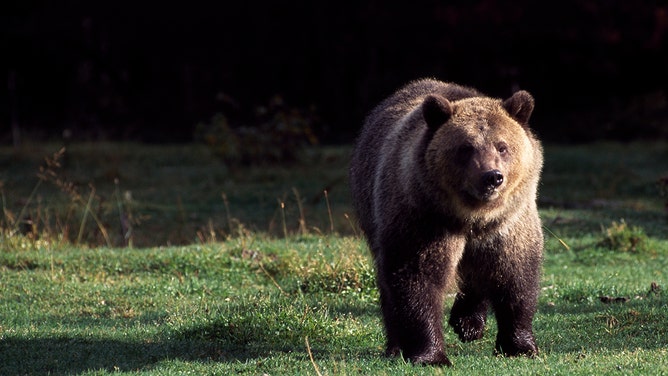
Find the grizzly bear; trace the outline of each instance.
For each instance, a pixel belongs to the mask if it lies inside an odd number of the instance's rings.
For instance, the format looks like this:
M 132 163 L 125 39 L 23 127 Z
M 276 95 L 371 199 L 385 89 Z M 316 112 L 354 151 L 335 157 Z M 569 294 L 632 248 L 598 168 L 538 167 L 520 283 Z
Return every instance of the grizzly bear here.
M 538 294 L 543 244 L 542 228 L 536 205 L 537 187 L 543 161 L 541 145 L 527 124 L 534 107 L 533 97 L 527 91 L 518 91 L 504 101 L 487 97 L 473 89 L 431 79 L 423 79 L 409 84 L 382 102 L 369 114 L 353 151 L 349 176 L 354 206 L 375 262 L 382 314 L 387 340 L 386 355 L 400 355 L 416 364 L 451 365 L 443 349 L 442 317 L 445 294 L 458 288 L 448 321 L 463 342 L 482 338 L 489 308 L 493 311 L 498 323 L 495 352 L 506 356 L 535 355 L 538 351 L 532 328 Z

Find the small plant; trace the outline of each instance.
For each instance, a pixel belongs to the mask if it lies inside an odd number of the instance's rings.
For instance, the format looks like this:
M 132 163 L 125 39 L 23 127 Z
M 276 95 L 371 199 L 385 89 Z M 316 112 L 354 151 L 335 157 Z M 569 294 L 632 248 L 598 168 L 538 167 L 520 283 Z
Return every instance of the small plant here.
M 603 230 L 604 238 L 599 244 L 611 250 L 623 252 L 643 252 L 648 250 L 648 238 L 643 229 L 636 226 L 629 226 L 623 219 L 618 222 L 614 221 L 609 227 Z
M 232 124 L 224 114 L 215 114 L 208 123 L 199 123 L 196 128 L 195 138 L 207 144 L 216 156 L 228 163 L 233 164 L 254 165 L 268 163 L 276 163 L 293 162 L 297 160 L 300 152 L 305 146 L 318 144 L 318 140 L 313 131 L 314 125 L 319 119 L 312 108 L 307 110 L 286 106 L 281 96 L 274 96 L 266 106 L 258 106 L 248 120 L 241 124 Z
M 231 128 L 227 118 L 222 114 L 219 113 L 214 115 L 208 123 L 199 123 L 196 128 L 196 139 L 205 143 L 215 155 L 230 163 L 237 163 L 241 161 L 241 146 L 239 137 L 235 131 Z
M 62 166 L 61 161 L 65 155 L 66 149 L 63 147 L 50 158 L 46 156 L 44 165 L 40 166 L 37 176 L 40 182 L 50 182 L 70 197 L 73 205 L 82 208 L 83 212 L 76 240 L 76 244 L 81 244 L 84 239 L 84 235 L 86 231 L 86 222 L 89 215 L 94 221 L 100 233 L 103 237 L 107 246 L 111 247 L 112 245 L 109 235 L 100 217 L 101 208 L 99 204 L 96 208 L 93 206 L 95 199 L 100 202 L 99 198 L 96 194 L 96 190 L 93 184 L 89 184 L 90 193 L 87 198 L 80 193 L 78 188 L 75 184 L 64 177 L 60 173 Z

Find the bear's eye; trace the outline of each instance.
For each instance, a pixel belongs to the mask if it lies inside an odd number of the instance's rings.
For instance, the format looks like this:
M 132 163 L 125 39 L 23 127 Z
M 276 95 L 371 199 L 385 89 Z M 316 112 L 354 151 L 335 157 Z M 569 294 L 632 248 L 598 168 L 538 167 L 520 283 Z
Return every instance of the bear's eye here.
M 504 143 L 499 143 L 496 147 L 498 152 L 501 154 L 505 154 L 508 152 L 508 148 L 506 144 Z
M 457 149 L 456 156 L 457 160 L 460 164 L 464 164 L 469 160 L 470 160 L 474 152 L 474 147 L 470 144 L 466 144 L 461 146 Z

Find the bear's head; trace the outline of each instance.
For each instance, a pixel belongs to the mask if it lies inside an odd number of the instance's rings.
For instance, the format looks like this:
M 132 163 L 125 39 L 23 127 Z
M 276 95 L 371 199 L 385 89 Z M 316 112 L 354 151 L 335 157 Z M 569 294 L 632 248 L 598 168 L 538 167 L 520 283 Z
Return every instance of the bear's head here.
M 518 200 L 518 195 L 535 194 L 538 178 L 542 164 L 542 149 L 529 128 L 528 122 L 534 107 L 533 97 L 527 91 L 519 91 L 505 101 L 484 97 L 474 97 L 451 101 L 439 95 L 428 95 L 422 103 L 422 114 L 431 137 L 425 153 L 425 161 L 429 177 L 445 195 L 445 200 L 465 218 L 476 217 L 490 218 Z

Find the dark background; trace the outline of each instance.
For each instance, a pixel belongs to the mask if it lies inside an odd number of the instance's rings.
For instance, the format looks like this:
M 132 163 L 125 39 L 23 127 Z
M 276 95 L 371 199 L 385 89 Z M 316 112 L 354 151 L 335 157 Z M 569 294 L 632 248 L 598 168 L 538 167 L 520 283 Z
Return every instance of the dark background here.
M 506 97 L 519 88 L 531 91 L 537 102 L 532 123 L 543 139 L 554 142 L 583 142 L 602 139 L 668 139 L 668 7 L 664 1 L 613 1 L 607 0 L 543 2 L 539 1 L 410 1 L 402 5 L 381 1 L 269 1 L 163 2 L 117 0 L 113 1 L 4 1 L 0 17 L 5 86 L 0 91 L 0 143 L 12 144 L 12 129 L 20 130 L 21 139 L 58 139 L 66 128 L 76 140 L 135 140 L 153 142 L 191 142 L 197 122 L 208 121 L 215 113 L 224 113 L 233 124 L 244 125 L 258 105 L 267 105 L 272 97 L 280 96 L 286 105 L 318 113 L 315 129 L 321 142 L 347 142 L 353 139 L 367 111 L 396 88 L 413 79 L 428 76 L 475 87 L 492 96 Z

